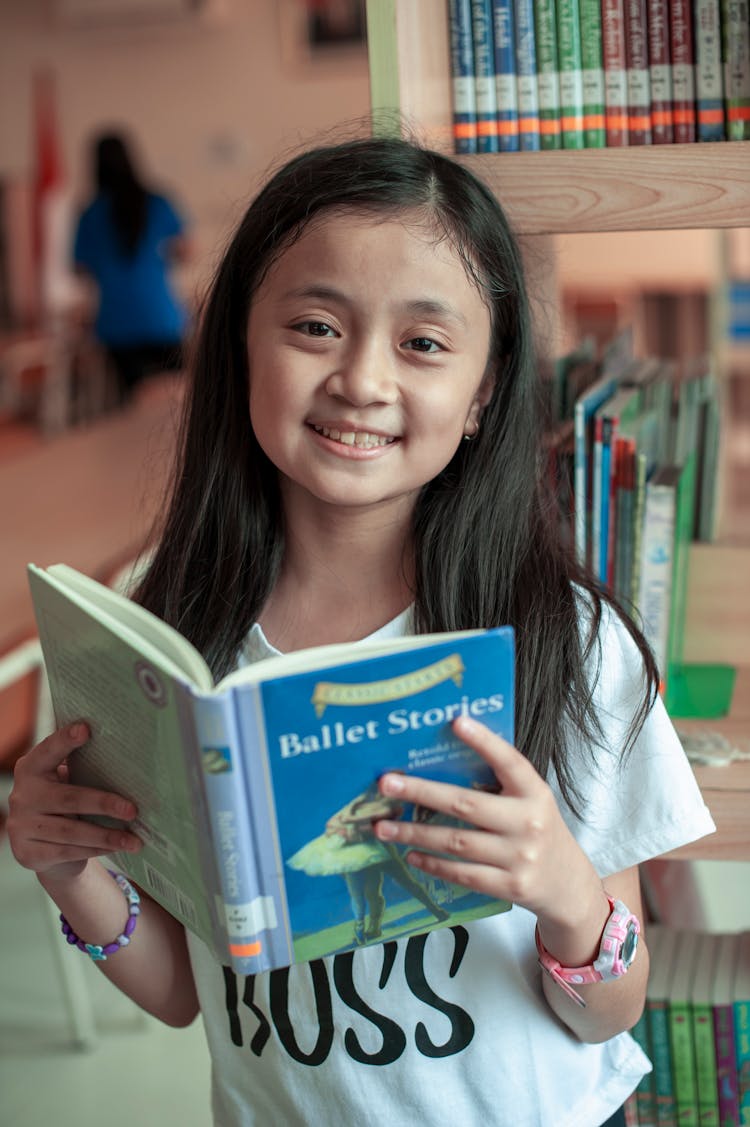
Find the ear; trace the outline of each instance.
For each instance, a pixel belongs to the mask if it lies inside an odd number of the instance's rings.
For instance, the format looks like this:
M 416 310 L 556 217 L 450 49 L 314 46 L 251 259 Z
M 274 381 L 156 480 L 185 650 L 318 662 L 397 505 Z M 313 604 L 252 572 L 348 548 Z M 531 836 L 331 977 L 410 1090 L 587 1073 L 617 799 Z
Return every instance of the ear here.
M 496 383 L 496 375 L 494 370 L 488 370 L 485 374 L 473 399 L 467 416 L 465 427 L 474 432 L 478 431 L 481 414 L 490 401 L 494 392 Z

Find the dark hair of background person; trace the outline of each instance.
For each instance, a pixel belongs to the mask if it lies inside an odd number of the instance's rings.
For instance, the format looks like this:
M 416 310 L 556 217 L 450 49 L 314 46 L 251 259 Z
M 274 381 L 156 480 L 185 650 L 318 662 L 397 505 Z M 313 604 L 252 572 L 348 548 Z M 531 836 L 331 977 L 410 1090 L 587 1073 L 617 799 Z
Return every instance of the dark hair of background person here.
M 620 613 L 644 660 L 644 694 L 628 733 L 631 742 L 655 699 L 658 673 L 642 633 L 607 592 L 577 564 L 560 537 L 557 509 L 547 495 L 542 469 L 539 379 L 520 252 L 501 207 L 487 188 L 470 172 L 448 158 L 399 139 L 367 139 L 314 149 L 291 160 L 272 177 L 246 212 L 218 268 L 203 311 L 193 358 L 191 392 L 187 401 L 171 499 L 153 561 L 135 598 L 187 636 L 205 656 L 217 677 L 229 671 L 248 632 L 273 588 L 284 550 L 284 523 L 276 469 L 260 448 L 249 421 L 246 329 L 251 301 L 273 261 L 321 214 L 336 209 L 386 216 L 421 210 L 439 238 L 448 238 L 488 302 L 492 326 L 489 362 L 496 374 L 496 386 L 474 442 L 461 442 L 448 466 L 421 490 L 413 514 L 415 628 L 419 633 L 512 624 L 517 645 L 516 744 L 544 777 L 552 766 L 566 802 L 575 810 L 577 794 L 569 753 L 571 736 L 578 731 L 601 745 L 601 731 L 593 705 L 590 660 L 597 661 L 595 641 L 604 601 Z M 591 608 L 590 629 L 580 629 L 580 602 L 570 582 L 578 584 Z
M 124 137 L 117 133 L 105 133 L 96 139 L 94 145 L 94 177 L 98 192 L 108 197 L 111 202 L 113 222 L 122 251 L 130 257 L 134 255 L 146 227 L 149 192 L 139 178 L 132 154 Z

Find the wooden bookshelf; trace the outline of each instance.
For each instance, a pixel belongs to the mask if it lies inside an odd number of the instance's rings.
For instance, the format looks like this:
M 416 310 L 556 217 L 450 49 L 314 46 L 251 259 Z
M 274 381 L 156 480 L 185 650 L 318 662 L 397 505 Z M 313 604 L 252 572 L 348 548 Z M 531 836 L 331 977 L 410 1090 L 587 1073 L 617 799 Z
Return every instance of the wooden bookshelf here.
M 524 236 L 609 231 L 739 227 L 750 226 L 750 141 L 718 143 L 456 157 L 485 181 L 501 201 L 515 230 Z M 433 0 L 367 0 L 368 42 L 374 132 L 407 134 L 440 151 L 452 153 L 452 111 L 447 18 L 444 7 Z M 679 722 L 680 726 L 716 730 L 745 743 L 750 737 L 750 549 L 738 549 L 738 556 L 703 544 L 692 549 L 685 660 L 699 662 L 726 662 L 740 666 L 730 716 L 714 722 Z M 738 762 L 725 767 L 696 767 L 695 773 L 718 827 L 718 834 L 675 852 L 676 858 L 750 859 L 750 762 Z

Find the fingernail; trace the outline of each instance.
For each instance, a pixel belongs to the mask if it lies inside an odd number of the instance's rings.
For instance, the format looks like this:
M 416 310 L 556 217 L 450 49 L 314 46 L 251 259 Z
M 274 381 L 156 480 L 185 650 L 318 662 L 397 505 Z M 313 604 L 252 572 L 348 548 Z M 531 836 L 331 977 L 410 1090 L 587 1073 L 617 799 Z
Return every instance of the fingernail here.
M 76 740 L 83 739 L 85 736 L 85 728 L 83 724 L 79 723 L 75 723 L 69 727 L 69 735 L 71 739 Z
M 380 781 L 380 788 L 383 793 L 391 795 L 396 795 L 402 793 L 404 789 L 404 781 L 402 777 L 397 774 L 385 774 Z
M 375 825 L 375 832 L 380 839 L 391 839 L 395 838 L 397 832 L 396 828 L 392 823 L 385 821 L 378 821 Z
M 466 716 L 460 716 L 455 719 L 453 723 L 454 730 L 459 732 L 463 731 L 467 735 L 474 733 L 478 730 L 478 725 L 474 720 Z

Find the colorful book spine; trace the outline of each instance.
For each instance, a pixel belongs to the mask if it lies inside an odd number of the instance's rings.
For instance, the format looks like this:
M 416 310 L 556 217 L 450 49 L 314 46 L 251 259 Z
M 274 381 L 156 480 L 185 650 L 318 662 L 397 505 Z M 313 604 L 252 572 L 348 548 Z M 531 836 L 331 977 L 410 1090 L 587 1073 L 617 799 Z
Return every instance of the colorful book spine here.
M 643 145 L 650 144 L 652 140 L 651 123 L 651 97 L 647 26 L 647 0 L 625 0 L 625 37 L 627 74 L 628 128 L 630 145 Z
M 557 149 L 562 148 L 561 129 L 561 106 L 558 64 L 558 45 L 556 21 L 556 0 L 536 0 L 534 5 L 538 95 L 540 124 L 540 141 L 542 150 Z
M 669 30 L 669 19 L 668 0 L 649 0 L 647 5 L 649 62 L 651 97 L 652 144 L 662 144 L 674 142 L 672 77 Z
M 698 1127 L 698 1103 L 694 1046 L 692 1004 L 690 1000 L 691 984 L 695 969 L 695 955 L 699 937 L 698 932 L 681 930 L 678 935 L 674 953 L 670 986 L 669 1013 L 669 1033 L 676 1112 L 677 1127 Z
M 722 0 L 722 20 L 724 51 L 724 90 L 727 125 L 727 140 L 750 140 L 750 18 L 748 12 L 748 0 Z
M 561 111 L 561 131 L 563 149 L 582 149 L 584 145 L 583 116 L 583 86 L 580 11 L 580 0 L 556 0 Z
M 514 0 L 516 44 L 516 54 L 520 147 L 521 151 L 538 151 L 541 147 L 537 77 L 536 50 L 533 0 Z
M 633 523 L 634 517 L 636 448 L 635 439 L 618 435 L 615 445 L 615 525 L 610 548 L 614 562 L 612 583 L 615 594 L 624 601 L 630 600 L 634 535 Z
M 495 74 L 493 20 L 493 0 L 471 0 L 473 47 L 477 116 L 477 151 L 481 153 L 498 153 L 497 106 Z
M 583 92 L 583 115 L 584 143 L 586 148 L 600 148 L 606 145 L 605 97 L 603 55 L 601 1 L 597 0 L 580 0 L 581 52 Z
M 695 73 L 697 120 L 697 139 L 702 142 L 723 141 L 725 133 L 720 10 L 720 0 L 694 0 L 694 27 L 696 66 Z
M 636 458 L 634 490 L 634 506 L 633 525 L 634 535 L 631 570 L 631 586 L 629 594 L 629 599 L 633 606 L 638 607 L 640 594 L 642 550 L 642 541 L 644 517 L 648 459 L 646 455 L 639 451 Z
M 652 925 L 649 929 L 649 947 L 651 955 L 651 970 L 647 993 L 646 1008 L 653 1069 L 656 1110 L 656 1123 L 661 1127 L 676 1127 L 676 1106 L 673 1080 L 669 1031 L 668 986 L 668 970 L 672 947 L 675 941 L 675 933 L 669 928 L 657 928 Z
M 626 57 L 624 0 L 602 0 L 602 33 L 605 92 L 605 103 L 606 141 L 607 147 L 622 147 L 629 145 L 627 106 L 627 62 Z
M 698 953 L 692 978 L 691 997 L 693 1032 L 699 1127 L 720 1127 L 715 1047 L 714 1037 L 712 984 L 718 946 L 718 936 L 705 932 L 698 938 Z
M 714 977 L 714 991 L 713 1014 L 720 1124 L 724 1127 L 735 1127 L 740 1124 L 738 1071 L 736 1061 L 736 1043 L 734 1013 L 734 979 L 736 971 L 740 938 L 736 932 L 720 935 Z
M 738 956 L 735 968 L 733 1014 L 736 1068 L 740 1122 L 743 1126 L 750 1124 L 750 931 L 745 931 L 738 938 Z
M 477 153 L 477 115 L 471 6 L 471 0 L 449 0 L 449 31 L 451 70 L 454 151 L 458 154 Z
M 516 152 L 520 149 L 514 14 L 514 0 L 494 0 L 494 25 L 493 29 L 497 112 L 498 146 L 500 152 Z
M 656 473 L 647 484 L 642 539 L 640 592 L 638 603 L 643 621 L 643 629 L 653 651 L 662 678 L 666 676 L 674 551 L 676 478 L 666 474 L 674 467 L 666 467 Z
M 670 49 L 672 64 L 674 137 L 675 143 L 687 143 L 695 141 L 695 61 L 692 19 L 692 8 L 690 0 L 670 0 Z
M 654 1074 L 652 1070 L 643 1077 L 635 1091 L 635 1123 L 640 1124 L 656 1123 L 656 1102 L 655 1095 Z M 636 1042 L 640 1045 L 647 1057 L 651 1060 L 652 1054 L 648 1024 L 647 1009 L 644 1008 L 642 1015 L 630 1032 Z

